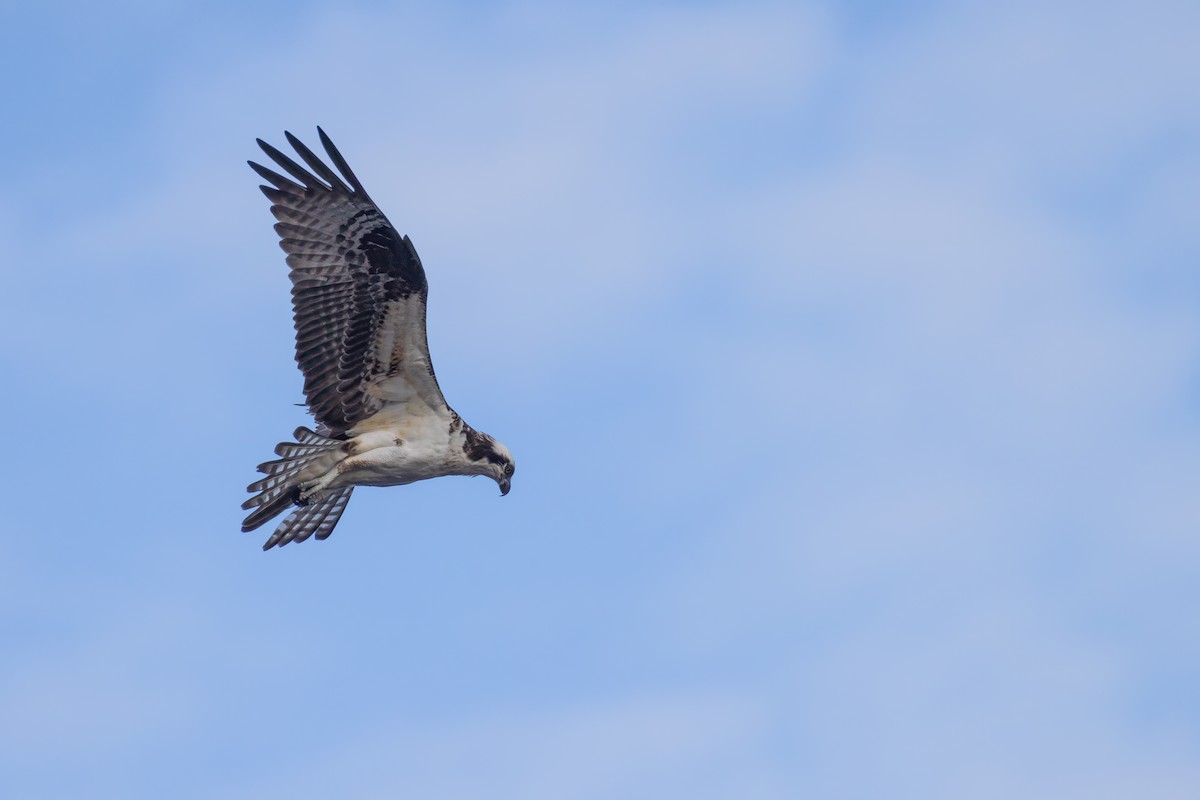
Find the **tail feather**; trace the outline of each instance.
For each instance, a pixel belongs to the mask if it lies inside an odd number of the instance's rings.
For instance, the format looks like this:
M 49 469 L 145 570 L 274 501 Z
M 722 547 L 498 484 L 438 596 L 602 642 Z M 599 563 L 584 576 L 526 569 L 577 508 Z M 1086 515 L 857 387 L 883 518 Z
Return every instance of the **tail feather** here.
M 243 510 L 272 503 L 282 496 L 288 496 L 290 503 L 292 491 L 296 486 L 301 473 L 309 464 L 311 457 L 297 461 L 295 465 L 287 471 L 274 474 L 249 485 L 247 491 L 261 493 L 246 500 L 242 505 Z
M 313 530 L 316 540 L 326 540 L 332 533 L 348 503 L 354 486 L 350 486 L 339 492 L 340 496 L 319 523 Z
M 298 464 L 302 465 L 314 456 L 336 449 L 345 443 L 335 440 L 325 440 L 325 443 L 317 445 L 301 445 L 294 443 L 283 442 L 276 446 L 275 453 L 283 457 L 278 459 L 264 462 L 258 465 L 257 470 L 268 475 L 273 475 L 286 471 L 294 471 Z
M 335 447 L 340 443 L 328 443 L 316 445 L 308 445 L 284 442 L 277 445 L 275 449 L 276 454 L 285 457 L 279 460 L 286 462 L 292 458 L 319 453 Z M 279 463 L 277 462 L 265 462 L 268 464 Z
M 270 462 L 259 466 L 259 471 L 265 473 L 267 477 L 259 480 L 247 487 L 247 491 L 258 491 L 262 488 L 292 477 L 304 469 L 318 453 L 311 456 L 303 456 L 293 459 L 282 459 L 278 462 Z
M 304 426 L 300 426 L 294 431 L 293 435 L 299 444 L 324 444 L 333 440 Z
M 272 497 L 245 518 L 242 527 L 242 532 L 248 532 L 258 528 L 293 504 L 294 500 L 293 496 L 295 490 Z M 253 498 L 257 500 L 261 498 Z
M 259 465 L 258 469 L 268 476 L 248 485 L 247 491 L 259 493 L 242 503 L 242 509 L 254 509 L 243 521 L 242 531 L 252 531 L 297 503 L 299 488 L 303 481 L 318 476 L 304 472 L 320 457 L 343 446 L 344 442 L 323 436 L 301 426 L 295 432 L 296 442 L 282 442 L 274 449 L 282 458 Z M 326 497 L 301 509 L 286 519 L 272 538 L 273 543 L 286 536 L 285 542 L 307 538 L 315 532 L 328 536 L 348 501 L 349 493 L 336 490 Z
M 256 469 L 258 472 L 270 475 L 276 474 L 294 467 L 298 463 L 296 458 L 286 457 L 280 459 L 264 462 L 258 465 Z
M 262 549 L 267 550 L 277 545 L 281 547 L 293 541 L 300 542 L 315 534 L 317 539 L 324 539 L 328 537 L 339 520 L 349 500 L 354 487 L 350 486 L 332 491 L 323 499 L 312 505 L 299 508 L 287 517 L 264 544 Z
M 262 492 L 276 487 L 288 481 L 296 476 L 302 470 L 298 469 L 294 469 L 287 472 L 275 474 L 259 480 L 247 486 L 247 491 L 252 492 Z M 242 506 L 247 508 L 261 503 L 249 503 Z M 256 500 L 259 498 L 251 498 Z

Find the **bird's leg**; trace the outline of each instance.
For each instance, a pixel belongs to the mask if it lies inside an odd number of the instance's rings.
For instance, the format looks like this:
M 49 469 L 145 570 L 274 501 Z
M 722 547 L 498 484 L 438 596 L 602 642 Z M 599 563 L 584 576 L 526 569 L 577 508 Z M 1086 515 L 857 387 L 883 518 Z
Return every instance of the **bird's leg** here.
M 338 474 L 336 470 L 330 470 L 321 476 L 315 479 L 302 482 L 297 486 L 295 501 L 297 505 L 308 506 L 318 501 L 334 479 Z

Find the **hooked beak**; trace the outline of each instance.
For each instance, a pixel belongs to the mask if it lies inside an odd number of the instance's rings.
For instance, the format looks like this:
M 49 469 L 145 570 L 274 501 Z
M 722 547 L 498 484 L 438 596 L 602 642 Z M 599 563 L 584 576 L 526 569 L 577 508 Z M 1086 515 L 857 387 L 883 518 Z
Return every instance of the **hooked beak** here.
M 510 490 L 510 480 L 507 478 L 501 478 L 498 482 L 502 497 L 508 494 Z

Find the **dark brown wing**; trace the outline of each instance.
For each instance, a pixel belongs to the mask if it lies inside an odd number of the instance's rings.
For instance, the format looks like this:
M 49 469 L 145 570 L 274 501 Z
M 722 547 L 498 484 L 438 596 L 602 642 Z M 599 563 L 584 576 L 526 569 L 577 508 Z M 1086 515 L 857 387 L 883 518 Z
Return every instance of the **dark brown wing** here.
M 272 204 L 271 209 L 291 273 L 297 362 L 304 375 L 304 394 L 315 419 L 336 435 L 350 429 L 390 401 L 418 398 L 432 411 L 450 413 L 433 372 L 425 330 L 425 315 L 428 287 L 423 267 L 410 239 L 401 236 L 372 201 L 331 140 L 318 128 L 320 139 L 337 173 L 290 133 L 284 134 L 311 172 L 260 139 L 257 144 L 291 179 L 253 162 L 249 165 L 272 186 L 260 187 Z

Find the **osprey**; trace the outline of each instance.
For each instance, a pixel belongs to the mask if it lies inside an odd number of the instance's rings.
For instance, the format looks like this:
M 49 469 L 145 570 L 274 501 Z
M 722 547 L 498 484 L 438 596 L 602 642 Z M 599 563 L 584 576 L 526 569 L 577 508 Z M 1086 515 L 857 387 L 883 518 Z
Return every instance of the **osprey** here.
M 296 441 L 279 443 L 274 452 L 281 457 L 257 467 L 268 476 L 247 487 L 257 494 L 242 505 L 253 510 L 244 521 L 242 531 L 252 531 L 290 507 L 297 506 L 264 544 L 264 548 L 331 535 L 356 485 L 393 486 L 446 475 L 484 475 L 496 480 L 502 495 L 508 494 L 515 464 L 508 448 L 466 424 L 444 399 L 433 370 L 426 335 L 427 280 L 420 260 L 408 236 L 401 236 L 373 202 L 328 136 L 318 127 L 319 138 L 337 172 L 289 132 L 284 135 L 312 173 L 260 138 L 257 144 L 291 179 L 251 161 L 249 166 L 271 185 L 259 187 L 269 200 L 291 275 L 297 362 L 303 374 L 306 405 L 317 421 L 317 431 L 302 426 L 293 433 Z

